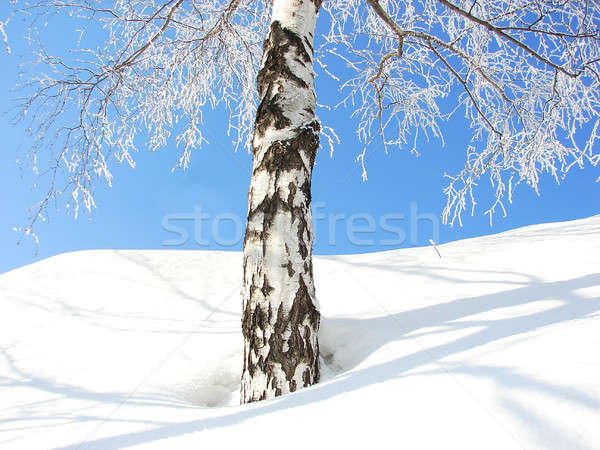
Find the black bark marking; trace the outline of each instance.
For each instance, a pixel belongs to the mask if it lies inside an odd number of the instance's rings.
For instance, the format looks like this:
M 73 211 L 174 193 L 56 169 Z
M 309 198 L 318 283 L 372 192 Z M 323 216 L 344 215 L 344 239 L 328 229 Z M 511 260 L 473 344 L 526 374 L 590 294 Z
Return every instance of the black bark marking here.
M 250 375 L 250 376 L 254 376 L 254 373 L 256 369 L 255 365 L 252 363 L 251 358 L 251 353 L 248 353 L 247 358 L 247 368 Z
M 252 239 L 259 241 L 264 242 L 265 238 L 265 236 L 264 232 L 258 230 L 246 229 L 245 235 L 244 238 L 244 246 L 247 246 L 246 245 L 249 240 L 254 240 Z M 244 266 L 246 263 L 246 261 L 244 261 Z M 250 213 L 249 216 L 247 217 L 250 217 Z
M 256 173 L 260 171 L 265 170 L 271 173 L 286 170 L 305 170 L 307 169 L 297 148 L 291 148 L 289 145 L 290 141 L 292 142 L 296 139 L 293 140 L 278 141 L 272 144 L 267 150 L 260 164 L 256 166 L 253 172 Z
M 294 207 L 294 199 L 296 192 L 296 187 L 294 183 L 290 182 L 288 185 L 288 191 L 289 191 L 287 200 L 288 206 L 292 211 Z
M 311 184 L 310 179 L 307 178 L 305 182 L 300 186 L 300 189 L 303 193 L 306 200 L 306 203 L 310 204 L 312 199 L 311 190 Z M 313 165 L 314 163 L 314 158 L 313 160 Z
M 287 315 L 283 310 L 283 304 L 280 304 L 273 332 L 269 339 L 269 351 L 265 360 L 280 364 L 288 382 L 291 382 L 297 368 L 302 362 L 311 367 L 318 365 L 318 357 L 315 353 L 310 342 L 311 333 L 310 328 L 319 329 L 320 315 L 314 306 L 307 288 L 301 275 L 298 277 L 299 288 L 293 301 L 291 310 Z M 287 341 L 287 350 L 283 351 L 285 342 L 283 336 L 286 331 L 290 331 L 290 335 Z M 306 321 L 311 326 L 303 325 Z M 299 331 L 303 330 L 303 337 Z
M 261 170 L 266 170 L 270 173 L 278 173 L 281 171 L 300 170 L 304 170 L 311 174 L 319 145 L 319 140 L 320 124 L 316 120 L 301 128 L 293 130 L 296 132 L 294 138 L 273 142 L 266 151 L 264 157 L 254 169 L 253 174 L 257 173 Z M 306 166 L 302 158 L 301 154 L 305 154 L 308 158 L 310 167 Z
M 255 125 L 255 131 L 259 136 L 263 136 L 268 128 L 282 129 L 291 124 L 290 120 L 283 114 L 281 103 L 282 98 L 279 92 L 275 92 L 275 85 L 282 80 L 290 80 L 303 89 L 308 89 L 308 85 L 304 80 L 293 73 L 286 59 L 287 53 L 303 65 L 312 64 L 312 59 L 303 42 L 298 34 L 282 26 L 278 21 L 274 21 L 271 25 L 270 35 L 264 43 L 266 56 L 264 64 L 257 76 L 257 85 L 260 99 L 262 99 L 257 110 Z
M 317 14 L 319 10 L 319 9 L 322 4 L 323 0 L 309 0 L 315 5 L 315 10 Z
M 245 372 L 247 368 L 247 355 L 246 346 L 244 346 L 243 363 L 243 372 Z
M 309 367 L 308 369 L 307 367 L 303 373 L 303 379 L 304 387 L 310 386 L 311 384 L 311 375 Z
M 274 376 L 271 382 L 271 388 L 275 390 L 275 396 L 280 396 L 282 393 L 282 391 L 278 384 L 278 380 L 277 377 Z
M 282 266 L 286 268 L 287 268 L 288 274 L 288 275 L 291 279 L 295 273 L 295 271 L 293 268 L 292 262 L 290 261 L 288 261 L 286 265 Z
M 287 127 L 291 125 L 291 121 L 283 114 L 283 109 L 279 104 L 280 97 L 279 94 L 272 95 L 271 88 L 269 85 L 267 92 L 263 97 L 257 109 L 257 118 L 260 114 L 261 123 L 256 122 L 255 126 L 258 131 L 260 131 L 260 136 L 264 135 L 265 130 L 271 126 L 279 130 Z
M 298 240 L 298 250 L 303 260 L 307 259 L 308 253 L 308 249 L 306 245 L 304 236 L 307 226 L 306 220 L 303 218 L 299 221 L 297 234 Z
M 269 295 L 274 289 L 268 282 L 268 280 L 266 275 L 265 273 L 263 280 L 263 284 L 261 288 L 261 292 L 263 293 L 264 297 L 268 297 Z
M 306 352 L 309 360 L 313 360 L 314 358 L 314 352 L 311 343 L 310 344 L 311 331 L 310 327 L 309 327 L 305 325 L 304 330 L 304 340 L 306 344 Z
M 304 41 L 305 45 L 309 48 L 311 53 L 314 53 L 314 51 L 313 47 L 310 42 L 308 38 L 306 37 L 304 37 Z

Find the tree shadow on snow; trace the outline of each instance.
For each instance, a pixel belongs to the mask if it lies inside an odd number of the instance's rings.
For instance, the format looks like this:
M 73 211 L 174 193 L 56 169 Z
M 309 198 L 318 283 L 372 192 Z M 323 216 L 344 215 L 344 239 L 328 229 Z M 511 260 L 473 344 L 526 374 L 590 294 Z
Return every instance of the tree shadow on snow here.
M 547 384 L 506 367 L 445 363 L 436 365 L 436 361 L 509 337 L 525 337 L 525 333 L 577 319 L 595 316 L 600 313 L 600 298 L 582 298 L 576 290 L 600 285 L 600 274 L 591 274 L 574 279 L 555 282 L 543 282 L 532 278 L 509 290 L 467 298 L 460 298 L 449 302 L 367 319 L 335 318 L 323 318 L 324 343 L 327 348 L 327 333 L 342 340 L 344 332 L 356 336 L 360 333 L 362 346 L 357 349 L 352 357 L 338 362 L 344 372 L 325 382 L 299 392 L 270 401 L 233 408 L 229 414 L 180 423 L 160 426 L 144 431 L 116 435 L 86 442 L 85 448 L 121 448 L 213 428 L 231 426 L 253 418 L 285 409 L 328 400 L 338 395 L 398 377 L 419 376 L 441 372 L 470 375 L 492 380 L 502 389 L 536 391 L 560 401 L 572 402 L 592 411 L 600 411 L 600 399 L 573 386 Z M 446 330 L 469 330 L 471 334 L 457 333 L 459 337 L 449 342 L 421 348 L 393 360 L 362 368 L 359 363 L 379 348 L 394 341 L 428 335 L 440 328 Z M 557 305 L 544 310 L 489 320 L 470 316 L 512 306 L 518 307 L 549 299 L 557 301 Z M 507 411 L 526 423 L 532 420 L 533 414 L 523 404 L 512 403 Z M 562 432 L 558 424 L 550 424 L 557 441 L 570 448 L 578 448 L 578 443 Z M 331 347 L 325 355 L 334 363 L 339 356 Z M 537 424 L 546 419 L 536 417 Z M 80 443 L 65 448 L 78 448 Z M 357 279 L 358 287 L 364 281 Z M 415 374 L 415 368 L 424 370 Z

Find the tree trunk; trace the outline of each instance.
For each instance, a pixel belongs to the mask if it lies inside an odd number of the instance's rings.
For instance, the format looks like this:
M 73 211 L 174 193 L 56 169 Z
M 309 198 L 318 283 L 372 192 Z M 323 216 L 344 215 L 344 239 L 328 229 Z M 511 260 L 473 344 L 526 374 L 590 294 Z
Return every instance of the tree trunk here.
M 312 252 L 313 238 L 311 210 L 311 175 L 318 146 L 320 125 L 315 115 L 315 99 L 313 64 L 313 36 L 320 0 L 274 0 L 269 38 L 265 41 L 261 68 L 257 80 L 260 103 L 257 112 L 253 142 L 253 167 L 249 191 L 249 206 L 244 248 L 243 313 L 244 358 L 241 382 L 241 403 L 273 398 L 319 381 L 319 350 L 317 337 L 320 320 L 313 282 Z

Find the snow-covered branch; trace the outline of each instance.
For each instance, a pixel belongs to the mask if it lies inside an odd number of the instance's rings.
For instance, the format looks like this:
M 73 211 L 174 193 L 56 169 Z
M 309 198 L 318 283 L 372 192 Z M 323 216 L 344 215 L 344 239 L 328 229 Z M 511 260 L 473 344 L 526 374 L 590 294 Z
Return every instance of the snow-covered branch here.
M 366 179 L 365 158 L 367 147 L 380 138 L 386 151 L 392 146 L 404 147 L 408 143 L 414 152 L 418 151 L 420 136 L 443 138 L 442 123 L 452 119 L 460 110 L 470 124 L 473 138 L 466 152 L 465 166 L 458 174 L 449 176 L 444 220 L 450 223 L 460 222 L 462 211 L 476 203 L 475 189 L 482 177 L 488 176 L 495 193 L 495 199 L 487 209 L 490 219 L 497 208 L 504 210 L 518 184 L 525 183 L 538 191 L 540 175 L 547 172 L 559 183 L 572 166 L 596 165 L 600 158 L 598 146 L 600 111 L 600 6 L 593 2 L 575 2 L 463 0 L 454 2 L 445 0 L 398 1 L 366 0 L 367 8 L 361 8 L 360 1 L 331 1 L 323 3 L 331 18 L 331 26 L 319 53 L 323 66 L 334 58 L 342 60 L 346 68 L 339 75 L 344 94 L 340 104 L 350 107 L 359 122 L 358 135 L 365 147 L 358 157 Z
M 320 11 L 329 15 L 329 26 L 324 36 L 315 36 L 317 68 L 338 80 L 342 95 L 325 107 L 348 107 L 357 121 L 357 134 L 363 150 L 358 154 L 365 180 L 367 152 L 378 141 L 386 151 L 395 146 L 418 152 L 424 139 L 437 138 L 444 142 L 443 124 L 461 115 L 468 121 L 472 133 L 463 169 L 448 177 L 444 220 L 459 224 L 462 212 L 475 205 L 475 188 L 488 176 L 496 196 L 487 209 L 490 215 L 511 200 L 515 187 L 523 182 L 538 191 L 540 175 L 548 173 L 559 183 L 572 167 L 598 163 L 600 125 L 600 7 L 597 2 L 552 2 L 544 0 L 327 0 Z M 16 3 L 30 24 L 30 40 L 36 44 L 36 66 L 22 87 L 20 118 L 28 121 L 34 143 L 28 156 L 34 169 L 50 178 L 49 200 L 59 192 L 71 192 L 73 208 L 94 208 L 92 186 L 99 178 L 111 182 L 111 160 L 135 165 L 134 153 L 142 147 L 155 151 L 174 139 L 180 151 L 175 166 L 188 167 L 193 149 L 202 146 L 202 111 L 222 105 L 228 110 L 235 145 L 249 145 L 257 105 L 256 80 L 263 40 L 268 34 L 270 3 L 257 0 L 34 0 L 23 0 Z M 80 44 L 68 54 L 53 53 L 43 45 L 44 22 L 68 20 L 71 27 L 81 29 Z M 338 137 L 325 123 L 322 130 L 331 147 Z M 51 163 L 42 167 L 39 153 L 52 147 Z M 65 184 L 56 171 L 67 173 Z
M 34 64 L 21 88 L 18 119 L 27 120 L 34 145 L 27 156 L 35 171 L 50 177 L 48 196 L 40 204 L 40 212 L 44 211 L 49 200 L 61 192 L 71 192 L 70 205 L 76 215 L 80 206 L 88 210 L 94 207 L 93 186 L 100 178 L 111 184 L 111 161 L 135 166 L 135 154 L 141 147 L 154 151 L 166 146 L 170 138 L 174 138 L 180 152 L 173 164 L 185 169 L 189 164 L 193 150 L 199 148 L 205 139 L 202 130 L 202 115 L 205 108 L 226 107 L 230 116 L 229 131 L 233 133 L 234 146 L 246 145 L 253 125 L 256 106 L 255 79 L 262 49 L 262 40 L 268 31 L 268 22 L 262 19 L 267 12 L 265 5 L 254 0 L 208 1 L 116 0 L 108 7 L 106 2 L 86 0 L 19 2 L 19 12 L 29 19 L 31 39 L 37 49 Z M 80 28 L 80 45 L 66 55 L 49 53 L 44 44 L 45 23 L 49 18 L 59 23 L 66 20 L 73 29 Z M 66 185 L 57 190 L 55 183 L 62 172 L 66 173 Z M 37 156 L 51 148 L 50 164 L 39 168 L 40 163 L 50 158 Z

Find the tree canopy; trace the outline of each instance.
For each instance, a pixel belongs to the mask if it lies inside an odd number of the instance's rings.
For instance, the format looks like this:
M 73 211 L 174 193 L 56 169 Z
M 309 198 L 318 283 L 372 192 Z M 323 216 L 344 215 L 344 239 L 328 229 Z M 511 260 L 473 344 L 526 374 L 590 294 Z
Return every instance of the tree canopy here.
M 339 83 L 339 99 L 327 107 L 347 107 L 356 121 L 360 147 L 357 157 L 366 179 L 365 151 L 370 147 L 407 147 L 414 150 L 420 135 L 444 140 L 440 124 L 449 120 L 467 120 L 473 133 L 461 171 L 448 175 L 444 220 L 460 223 L 461 213 L 476 203 L 475 187 L 486 176 L 494 188 L 495 200 L 487 209 L 490 216 L 512 198 L 516 185 L 527 184 L 537 191 L 541 174 L 548 173 L 559 182 L 572 167 L 599 162 L 600 110 L 600 5 L 593 1 L 521 0 L 327 0 L 321 4 L 321 31 L 315 38 L 315 65 L 318 75 L 334 77 Z M 73 210 L 94 208 L 93 187 L 100 179 L 110 183 L 112 162 L 135 164 L 135 152 L 142 148 L 155 150 L 175 141 L 179 150 L 178 166 L 187 168 L 193 151 L 203 143 L 202 116 L 210 108 L 225 107 L 235 146 L 249 147 L 257 104 L 256 77 L 260 64 L 262 44 L 268 33 L 271 2 L 256 0 L 12 0 L 14 13 L 26 18 L 35 57 L 22 85 L 18 116 L 27 122 L 33 143 L 27 154 L 33 168 L 47 177 L 48 193 L 37 207 L 31 223 L 43 214 L 49 202 L 66 192 Z M 81 37 L 68 54 L 45 48 L 44 27 L 57 16 L 69 18 Z M 323 123 L 321 133 L 332 146 L 337 142 L 333 124 Z M 456 94 L 456 104 L 447 101 Z

